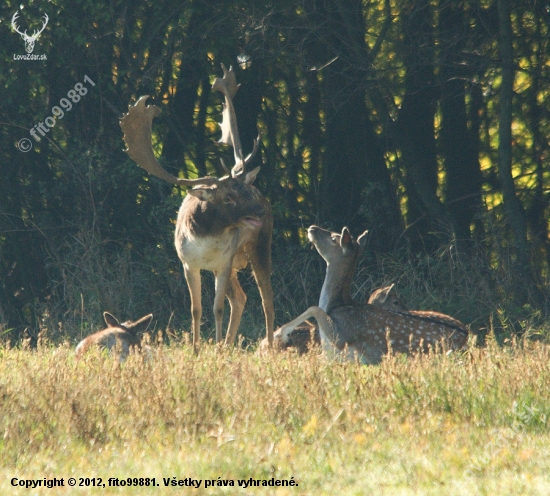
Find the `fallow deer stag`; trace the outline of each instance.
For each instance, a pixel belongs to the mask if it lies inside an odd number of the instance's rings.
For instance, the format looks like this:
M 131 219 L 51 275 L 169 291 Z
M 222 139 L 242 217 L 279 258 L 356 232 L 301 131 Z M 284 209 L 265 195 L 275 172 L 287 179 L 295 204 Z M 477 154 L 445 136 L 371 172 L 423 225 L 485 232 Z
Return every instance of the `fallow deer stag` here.
M 121 323 L 109 312 L 104 312 L 104 318 L 107 328 L 101 331 L 95 333 L 87 337 L 78 344 L 75 351 L 76 358 L 79 359 L 90 347 L 97 346 L 107 349 L 110 351 L 117 350 L 120 362 L 125 360 L 132 349 L 141 350 L 141 338 L 140 334 L 146 331 L 153 317 L 151 313 L 134 322 L 130 321 Z
M 363 363 L 372 364 L 379 363 L 390 347 L 395 352 L 425 351 L 429 345 L 434 346 L 442 341 L 453 350 L 466 345 L 468 335 L 454 328 L 450 328 L 442 323 L 423 319 L 407 313 L 402 313 L 369 304 L 355 303 L 351 296 L 351 283 L 357 261 L 365 247 L 367 231 L 355 241 L 345 227 L 340 234 L 328 231 L 312 225 L 307 232 L 310 240 L 327 263 L 327 270 L 318 306 L 309 307 L 304 313 L 281 328 L 281 340 L 284 346 L 296 326 L 312 316 L 318 321 L 322 345 L 330 354 L 339 354 L 347 349 L 348 354 L 343 358 L 354 359 L 356 355 Z
M 371 295 L 368 301 L 369 304 L 377 305 L 387 309 L 399 312 L 404 312 L 422 319 L 439 323 L 449 327 L 454 328 L 468 335 L 468 330 L 464 324 L 458 320 L 448 315 L 436 311 L 414 310 L 408 310 L 401 302 L 393 289 L 395 284 L 375 290 Z
M 232 145 L 234 151 L 235 163 L 230 172 L 222 164 L 228 175 L 220 178 L 206 177 L 192 180 L 174 177 L 161 167 L 154 155 L 151 142 L 152 119 L 162 111 L 154 105 L 144 106 L 148 96 L 142 96 L 120 121 L 128 154 L 141 167 L 151 174 L 172 184 L 191 186 L 179 210 L 175 233 L 176 250 L 183 266 L 191 298 L 193 344 L 196 351 L 200 342 L 200 323 L 202 315 L 200 269 L 213 271 L 215 276 L 215 291 L 214 308 L 217 343 L 222 341 L 222 324 L 225 296 L 229 301 L 231 309 L 228 329 L 225 341 L 226 345 L 233 345 L 247 298 L 238 280 L 237 271 L 246 267 L 249 261 L 259 289 L 265 317 L 266 333 L 269 343 L 273 342 L 274 313 L 271 280 L 271 243 L 273 219 L 270 204 L 252 184 L 261 167 L 247 171 L 247 166 L 259 148 L 260 136 L 255 140 L 252 152 L 245 159 L 239 136 L 235 112 L 232 101 L 238 87 L 232 67 L 228 70 L 222 65 L 224 76 L 214 81 L 212 88 L 220 91 L 225 97 L 221 127 L 222 133 L 220 143 Z

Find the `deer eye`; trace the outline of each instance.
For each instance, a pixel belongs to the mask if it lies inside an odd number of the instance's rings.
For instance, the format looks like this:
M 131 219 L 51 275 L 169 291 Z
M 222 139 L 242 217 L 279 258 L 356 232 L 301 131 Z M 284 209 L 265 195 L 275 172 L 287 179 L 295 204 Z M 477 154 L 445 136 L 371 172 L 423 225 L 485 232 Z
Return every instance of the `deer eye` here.
M 233 202 L 230 196 L 226 196 L 223 198 L 223 202 L 226 204 L 230 204 L 233 203 Z

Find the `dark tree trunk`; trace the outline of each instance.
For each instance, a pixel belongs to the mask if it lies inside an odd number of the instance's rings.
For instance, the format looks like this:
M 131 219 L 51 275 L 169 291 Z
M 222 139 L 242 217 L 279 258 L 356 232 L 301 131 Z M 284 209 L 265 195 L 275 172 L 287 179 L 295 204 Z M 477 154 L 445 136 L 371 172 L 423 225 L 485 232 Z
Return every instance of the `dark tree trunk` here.
M 479 138 L 473 135 L 468 128 L 466 103 L 465 98 L 465 82 L 458 79 L 451 79 L 444 82 L 441 104 L 442 115 L 441 134 L 442 153 L 444 160 L 446 175 L 445 189 L 447 206 L 451 216 L 455 235 L 459 246 L 467 246 L 466 242 L 471 239 L 471 225 L 476 214 L 479 210 L 481 193 L 482 179 L 475 141 Z
M 436 234 L 439 229 L 437 219 L 433 218 L 417 190 L 414 179 L 415 175 L 428 191 L 431 196 L 436 196 L 438 183 L 438 169 L 434 128 L 435 103 L 437 96 L 434 79 L 434 49 L 431 5 L 429 0 L 424 0 L 415 4 L 403 14 L 402 22 L 404 34 L 403 47 L 406 70 L 405 89 L 406 91 L 399 115 L 399 124 L 401 131 L 412 146 L 402 148 L 402 155 L 405 167 L 406 179 L 408 239 L 413 252 L 434 252 L 440 245 Z M 415 166 L 418 170 L 412 171 Z
M 181 63 L 177 86 L 175 95 L 169 105 L 169 109 L 165 118 L 169 126 L 169 131 L 164 141 L 162 156 L 166 169 L 175 168 L 180 170 L 186 158 L 194 159 L 193 146 L 195 135 L 193 123 L 195 107 L 198 95 L 198 89 L 203 75 L 197 72 L 197 61 L 193 59 L 184 59 Z M 206 175 L 206 169 L 197 173 L 201 176 Z M 188 176 L 187 169 L 184 176 Z
M 195 134 L 195 165 L 201 177 L 206 175 L 206 148 L 207 144 L 205 138 L 206 121 L 208 108 L 208 102 L 211 91 L 211 84 L 208 77 L 204 77 L 201 82 L 201 92 L 199 104 L 199 109 Z
M 287 180 L 287 188 L 286 197 L 291 215 L 295 215 L 299 211 L 298 204 L 298 196 L 300 188 L 298 181 L 298 174 L 302 167 L 302 163 L 301 156 L 295 145 L 295 139 L 298 129 L 298 116 L 299 96 L 296 74 L 291 72 L 287 75 L 287 85 L 289 96 L 289 106 L 287 122 L 286 143 L 287 154 L 286 158 Z M 293 244 L 299 244 L 298 225 L 292 223 L 289 227 L 290 239 Z
M 388 251 L 402 229 L 402 222 L 389 172 L 385 163 L 384 152 L 369 116 L 365 100 L 365 88 L 362 82 L 362 77 L 357 67 L 361 65 L 358 57 L 368 57 L 368 52 L 365 43 L 364 20 L 361 0 L 344 2 L 336 1 L 323 4 L 326 9 L 326 25 L 327 61 L 338 55 L 338 59 L 323 69 L 324 97 L 326 121 L 326 145 L 323 161 L 323 171 L 320 188 L 322 221 L 339 230 L 345 224 L 357 233 L 369 227 L 371 234 L 371 246 L 373 250 Z
M 527 238 L 527 227 L 524 209 L 516 193 L 512 172 L 512 112 L 514 69 L 510 0 L 498 0 L 500 39 L 500 50 L 502 65 L 502 78 L 499 102 L 499 139 L 498 154 L 499 174 L 503 195 L 503 200 L 507 221 L 513 231 L 516 258 L 515 263 L 518 284 L 516 288 L 516 297 L 521 301 L 527 301 L 529 290 L 535 289 L 533 276 L 530 268 L 529 251 L 529 246 Z
M 550 203 L 550 196 L 545 191 L 545 166 L 543 158 L 545 151 L 547 139 L 542 128 L 545 122 L 543 109 L 538 100 L 541 89 L 541 82 L 544 81 L 542 73 L 545 62 L 544 48 L 546 44 L 546 39 L 542 34 L 541 25 L 542 11 L 535 17 L 536 29 L 536 36 L 532 41 L 529 37 L 522 38 L 525 55 L 530 55 L 535 62 L 532 69 L 531 83 L 526 96 L 529 109 L 529 120 L 533 137 L 532 154 L 532 160 L 535 165 L 535 183 L 532 200 L 527 210 L 527 219 L 532 239 L 537 243 L 537 251 L 540 255 L 539 260 L 550 266 L 550 238 L 548 230 L 549 226 L 546 216 L 546 212 Z
M 209 77 L 210 64 L 206 60 L 203 35 L 201 28 L 210 14 L 209 10 L 197 5 L 189 20 L 189 27 L 186 33 L 186 50 L 181 60 L 175 95 L 170 102 L 167 114 L 164 118 L 169 126 L 169 131 L 164 141 L 162 156 L 167 168 L 176 167 L 176 170 L 181 168 L 185 160 L 191 160 L 197 169 L 197 173 L 200 177 L 207 175 L 206 165 L 203 160 L 196 161 L 196 145 L 197 132 L 195 128 L 195 108 L 199 97 L 198 92 L 204 79 Z M 184 170 L 185 177 L 189 177 L 189 170 Z M 205 101 L 200 99 L 200 105 L 204 107 Z M 206 118 L 203 114 L 200 118 Z
M 302 141 L 304 146 L 308 148 L 309 154 L 308 168 L 309 184 L 308 196 L 311 204 L 316 206 L 319 211 L 319 200 L 318 196 L 320 163 L 322 142 L 322 136 L 320 112 L 321 98 L 317 73 L 313 71 L 309 71 L 305 76 L 306 86 L 307 101 L 304 107 L 304 116 L 302 128 Z
M 482 180 L 476 142 L 478 137 L 473 135 L 468 128 L 468 116 L 466 104 L 466 79 L 470 76 L 463 58 L 463 48 L 468 35 L 466 15 L 461 4 L 446 4 L 440 9 L 439 28 L 442 41 L 441 66 L 440 71 L 442 83 L 441 108 L 442 119 L 441 126 L 441 151 L 443 156 L 446 174 L 445 189 L 446 201 L 453 225 L 454 234 L 459 248 L 467 248 L 471 235 L 471 225 L 480 205 Z

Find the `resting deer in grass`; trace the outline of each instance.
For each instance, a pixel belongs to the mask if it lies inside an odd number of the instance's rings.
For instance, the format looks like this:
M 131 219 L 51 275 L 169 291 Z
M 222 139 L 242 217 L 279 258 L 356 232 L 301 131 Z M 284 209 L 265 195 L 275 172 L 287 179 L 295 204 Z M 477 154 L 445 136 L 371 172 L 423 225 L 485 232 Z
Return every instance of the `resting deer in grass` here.
M 283 345 L 287 343 L 289 336 L 297 325 L 312 317 L 317 320 L 323 347 L 331 353 L 349 352 L 345 358 L 351 359 L 357 356 L 363 363 L 374 364 L 379 363 L 390 347 L 395 352 L 425 351 L 429 345 L 433 346 L 443 341 L 452 349 L 460 348 L 467 343 L 467 334 L 455 328 L 450 328 L 442 323 L 423 319 L 411 314 L 392 311 L 376 305 L 353 302 L 351 295 L 351 283 L 357 261 L 365 248 L 367 231 L 355 241 L 345 227 L 340 234 L 328 231 L 312 225 L 308 230 L 308 236 L 310 240 L 327 263 L 327 270 L 318 306 L 309 307 L 304 313 L 281 328 L 281 341 Z
M 435 311 L 409 310 L 403 305 L 394 291 L 392 291 L 394 284 L 375 290 L 371 295 L 368 301 L 369 304 L 378 305 L 389 310 L 410 314 L 426 320 L 436 322 L 461 331 L 462 332 L 468 334 L 468 330 L 464 324 L 458 320 L 448 315 Z
M 239 136 L 235 112 L 232 101 L 238 87 L 233 69 L 228 70 L 222 65 L 224 76 L 214 81 L 213 88 L 224 94 L 225 101 L 221 126 L 222 134 L 220 142 L 233 146 L 235 163 L 230 172 L 223 166 L 228 174 L 222 178 L 206 177 L 193 180 L 174 177 L 161 167 L 154 155 L 151 142 L 152 119 L 162 111 L 154 105 L 144 106 L 148 96 L 142 96 L 121 120 L 127 152 L 137 164 L 151 174 L 172 184 L 191 186 L 179 210 L 175 233 L 176 250 L 183 265 L 191 299 L 193 344 L 196 351 L 200 342 L 200 325 L 202 314 L 200 269 L 213 271 L 215 276 L 215 291 L 214 308 L 216 332 L 216 342 L 222 342 L 222 324 L 225 296 L 229 300 L 231 311 L 228 329 L 225 341 L 226 345 L 233 345 L 247 298 L 238 280 L 237 271 L 246 267 L 250 263 L 261 295 L 266 325 L 266 335 L 271 345 L 273 339 L 274 308 L 271 281 L 271 245 L 273 218 L 270 205 L 258 190 L 252 185 L 261 167 L 247 171 L 247 167 L 259 148 L 260 136 L 255 140 L 252 152 L 245 159 Z
M 448 315 L 433 311 L 419 311 L 409 310 L 402 303 L 393 289 L 395 285 L 393 284 L 389 286 L 376 289 L 369 297 L 368 304 L 375 305 L 391 311 L 411 314 L 420 318 L 440 323 L 451 328 L 455 328 L 466 334 L 469 332 L 464 324 Z M 313 346 L 321 344 L 321 339 L 318 326 L 306 319 L 304 323 L 299 325 L 287 335 L 286 343 L 282 343 L 281 328 L 274 332 L 274 342 L 279 350 L 283 351 L 291 349 L 296 351 L 300 354 L 306 353 Z M 260 348 L 262 351 L 266 349 L 268 344 L 265 338 L 260 344 Z
M 115 351 L 119 354 L 119 358 L 121 362 L 127 358 L 131 350 L 141 350 L 141 334 L 146 331 L 153 317 L 151 313 L 134 322 L 130 321 L 121 323 L 110 313 L 104 311 L 104 318 L 107 328 L 101 331 L 95 333 L 87 337 L 78 344 L 75 351 L 76 359 L 81 358 L 84 353 L 94 346 L 98 346 L 106 349 L 110 351 Z

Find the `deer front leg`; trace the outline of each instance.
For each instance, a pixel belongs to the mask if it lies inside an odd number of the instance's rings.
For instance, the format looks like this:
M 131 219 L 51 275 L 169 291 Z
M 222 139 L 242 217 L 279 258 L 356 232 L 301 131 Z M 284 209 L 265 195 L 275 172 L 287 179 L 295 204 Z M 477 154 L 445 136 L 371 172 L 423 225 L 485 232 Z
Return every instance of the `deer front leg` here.
M 246 304 L 247 298 L 238 280 L 237 271 L 233 269 L 231 272 L 230 282 L 228 286 L 228 290 L 227 294 L 231 308 L 230 320 L 225 342 L 227 346 L 233 346 L 240 323 L 245 304 Z
M 288 344 L 289 336 L 296 327 L 307 319 L 312 317 L 315 318 L 319 326 L 320 335 L 322 341 L 326 341 L 327 337 L 328 336 L 332 335 L 333 331 L 326 312 L 319 307 L 315 306 L 309 307 L 309 308 L 299 316 L 280 328 L 281 334 L 281 340 L 283 344 Z
M 222 330 L 224 310 L 225 297 L 228 291 L 232 269 L 232 265 L 230 265 L 221 271 L 215 271 L 215 287 L 214 310 L 216 333 L 216 343 L 220 343 L 222 340 Z
M 196 353 L 200 344 L 200 325 L 202 316 L 201 285 L 200 270 L 192 270 L 184 266 L 184 271 L 190 294 L 191 302 L 192 325 L 193 339 L 193 346 Z

